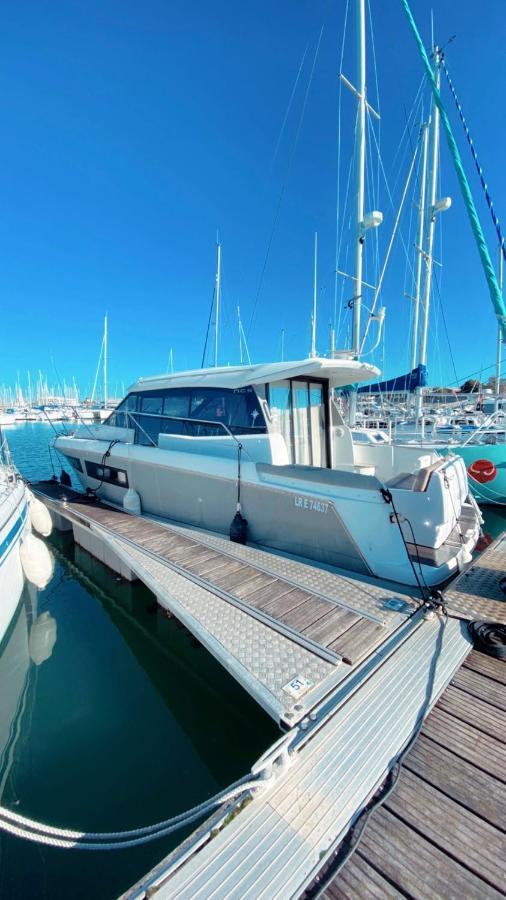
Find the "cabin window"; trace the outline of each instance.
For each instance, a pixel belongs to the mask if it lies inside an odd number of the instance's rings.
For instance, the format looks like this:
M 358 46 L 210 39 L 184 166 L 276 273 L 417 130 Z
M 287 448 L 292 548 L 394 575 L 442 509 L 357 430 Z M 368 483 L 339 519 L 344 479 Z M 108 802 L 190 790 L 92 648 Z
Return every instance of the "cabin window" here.
M 291 462 L 295 462 L 294 455 L 294 440 L 292 424 L 291 384 L 289 380 L 285 380 L 269 385 L 268 399 L 271 417 L 274 430 L 282 434 L 286 444 Z
M 130 420 L 129 413 L 135 413 L 137 409 L 137 394 L 129 394 L 116 408 L 109 418 L 107 420 L 107 425 L 126 428 L 133 427 L 134 423 Z
M 309 382 L 309 417 L 310 435 L 312 454 L 311 464 L 315 466 L 327 467 L 326 429 L 325 425 L 326 419 L 326 411 L 324 390 L 322 383 L 313 383 Z
M 124 488 L 128 488 L 128 477 L 126 471 L 109 466 L 100 464 L 86 460 L 85 465 L 88 476 L 99 481 L 109 483 Z
M 292 385 L 293 413 L 294 442 L 295 446 L 295 462 L 304 465 L 312 465 L 312 451 L 309 416 L 309 386 L 307 381 L 294 381 Z
M 174 388 L 129 395 L 117 409 L 115 413 L 116 420 L 114 424 L 121 424 L 117 417 L 129 418 L 130 427 L 136 427 L 136 443 L 148 446 L 157 445 L 159 434 L 180 434 L 197 437 L 206 436 L 223 436 L 227 431 L 217 423 L 221 423 L 234 434 L 266 433 L 266 426 L 264 416 L 254 389 L 250 386 L 236 390 L 215 388 Z M 132 398 L 132 416 L 128 417 L 126 403 Z M 201 424 L 191 421 L 196 419 L 215 424 Z
M 211 388 L 199 390 L 195 388 L 192 392 L 190 412 L 190 418 L 221 423 L 234 434 L 261 433 L 265 432 L 265 422 L 255 392 L 251 387 L 234 390 Z M 195 433 L 201 435 L 223 435 L 226 431 L 221 427 L 214 428 L 210 425 L 194 425 Z
M 284 437 L 291 463 L 321 467 L 328 467 L 328 456 L 326 432 L 326 386 L 324 382 L 311 379 L 294 378 L 268 385 L 268 400 L 273 426 Z
M 83 469 L 81 461 L 79 458 L 67 455 L 66 454 L 65 458 L 75 471 L 79 472 L 83 472 Z
M 136 439 L 137 443 L 144 445 L 151 446 L 158 443 L 158 437 L 160 430 L 160 421 L 158 417 L 163 410 L 163 406 L 164 398 L 162 392 L 155 394 L 145 394 L 140 396 L 140 409 L 139 414 L 135 417 L 138 424 Z

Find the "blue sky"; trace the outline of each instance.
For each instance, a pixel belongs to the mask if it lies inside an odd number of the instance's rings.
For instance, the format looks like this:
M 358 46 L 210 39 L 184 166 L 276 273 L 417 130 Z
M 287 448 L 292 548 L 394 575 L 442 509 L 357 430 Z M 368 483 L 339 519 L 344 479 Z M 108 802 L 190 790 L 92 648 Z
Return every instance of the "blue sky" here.
M 1 384 L 43 369 L 50 382 L 75 377 L 84 393 L 91 386 L 98 356 L 104 311 L 109 312 L 111 393 L 140 376 L 165 371 L 171 346 L 176 368 L 199 366 L 213 289 L 216 231 L 223 246 L 223 323 L 220 342 L 220 362 L 238 362 L 236 308 L 239 303 L 253 361 L 279 358 L 281 328 L 285 330 L 285 357 L 299 357 L 309 352 L 314 230 L 318 230 L 320 287 L 318 349 L 328 350 L 328 324 L 333 315 L 337 169 L 338 73 L 346 0 L 250 0 L 107 2 L 19 0 L 4 5 L 0 35 L 0 188 L 3 202 L 0 226 L 0 287 L 2 299 Z M 506 77 L 504 9 L 500 0 L 490 0 L 478 10 L 474 1 L 439 0 L 434 6 L 436 38 L 443 44 L 455 33 L 446 58 L 477 145 L 499 216 L 504 217 L 506 124 L 500 112 Z M 495 361 L 495 325 L 490 300 L 445 145 L 442 149 L 442 193 L 453 195 L 453 208 L 443 216 L 441 296 L 457 374 L 460 378 Z M 381 155 L 394 200 L 399 198 L 409 162 L 409 144 L 398 145 L 422 77 L 422 66 L 398 0 L 370 0 L 381 111 Z M 385 343 L 372 358 L 390 375 L 406 370 L 409 320 L 405 257 L 399 244 L 393 255 L 381 298 L 387 309 Z M 441 313 L 431 322 L 429 369 L 432 383 L 455 380 Z M 495 260 L 495 238 L 448 91 L 444 94 Z M 342 97 L 342 187 L 346 178 L 355 111 L 354 99 L 345 91 Z M 378 199 L 370 197 L 386 216 L 378 237 L 380 253 L 387 246 L 394 215 L 382 180 Z M 412 7 L 427 43 L 430 39 L 430 3 L 413 0 Z M 343 69 L 353 81 L 354 21 L 348 24 Z M 315 47 L 323 24 L 323 33 L 298 140 L 296 136 Z M 281 128 L 297 73 L 305 52 L 301 77 L 282 134 Z M 376 105 L 375 70 L 369 45 L 369 100 Z M 413 202 L 410 197 L 401 223 L 407 243 Z M 341 345 L 345 337 L 349 313 L 341 311 Z M 339 282 L 340 310 L 350 291 Z M 368 277 L 374 279 L 370 247 Z M 271 234 L 270 254 L 261 279 Z

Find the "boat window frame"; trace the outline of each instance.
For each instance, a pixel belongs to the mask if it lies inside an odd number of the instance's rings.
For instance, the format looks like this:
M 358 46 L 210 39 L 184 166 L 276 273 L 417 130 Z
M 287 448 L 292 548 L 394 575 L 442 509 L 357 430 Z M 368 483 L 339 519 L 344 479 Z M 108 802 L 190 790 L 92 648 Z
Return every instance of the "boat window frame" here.
M 330 423 L 329 405 L 330 391 L 328 379 L 323 379 L 308 375 L 301 375 L 279 380 L 289 382 L 289 398 L 291 457 L 295 461 L 295 439 L 293 393 L 293 382 L 306 382 L 308 386 L 307 398 L 308 402 L 308 410 L 310 410 L 310 388 L 311 384 L 321 385 L 322 389 L 322 405 L 324 409 L 324 427 L 325 437 L 324 442 L 325 448 L 326 468 L 332 468 L 331 454 Z M 308 437 L 310 449 L 311 467 L 320 468 L 325 467 L 313 465 L 314 451 L 312 437 L 312 426 L 310 413 L 308 416 Z M 269 418 L 272 423 L 272 415 L 270 407 L 271 385 L 278 383 L 274 381 L 265 383 L 266 401 L 269 407 Z
M 113 414 L 123 415 L 128 423 L 127 427 L 134 427 L 134 444 L 145 446 L 159 446 L 142 426 L 142 418 L 162 420 L 185 423 L 190 436 L 197 437 L 219 436 L 223 432 L 239 437 L 247 435 L 264 435 L 268 433 L 269 424 L 262 401 L 253 385 L 248 385 L 238 388 L 202 385 L 202 386 L 191 385 L 183 388 L 179 386 L 159 388 L 146 391 L 130 391 L 117 407 Z M 214 394 L 223 396 L 225 400 L 228 396 L 248 394 L 254 397 L 254 408 L 258 411 L 259 425 L 251 426 L 224 423 L 217 419 L 198 419 L 191 415 L 191 411 L 194 393 L 204 394 L 205 399 L 211 399 Z M 176 416 L 164 413 L 166 399 L 171 395 L 179 392 L 188 394 L 188 416 Z M 162 412 L 150 413 L 142 410 L 143 400 L 151 397 L 162 399 Z M 214 431 L 210 435 L 194 433 L 199 427 Z M 135 409 L 125 409 L 127 401 L 135 397 Z

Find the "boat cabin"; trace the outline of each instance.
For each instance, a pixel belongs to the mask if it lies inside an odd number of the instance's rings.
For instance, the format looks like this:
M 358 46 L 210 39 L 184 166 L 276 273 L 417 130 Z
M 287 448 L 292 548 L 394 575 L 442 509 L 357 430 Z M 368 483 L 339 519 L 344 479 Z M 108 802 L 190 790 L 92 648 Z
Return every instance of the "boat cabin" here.
M 347 359 L 330 360 L 317 358 L 290 363 L 202 370 L 149 379 L 142 379 L 135 384 L 104 425 L 129 430 L 132 443 L 169 449 L 175 447 L 169 436 L 208 438 L 241 437 L 249 444 L 248 436 L 282 436 L 284 447 L 278 455 L 279 463 L 331 467 L 331 411 L 330 400 L 332 389 L 375 377 L 377 372 L 374 366 Z

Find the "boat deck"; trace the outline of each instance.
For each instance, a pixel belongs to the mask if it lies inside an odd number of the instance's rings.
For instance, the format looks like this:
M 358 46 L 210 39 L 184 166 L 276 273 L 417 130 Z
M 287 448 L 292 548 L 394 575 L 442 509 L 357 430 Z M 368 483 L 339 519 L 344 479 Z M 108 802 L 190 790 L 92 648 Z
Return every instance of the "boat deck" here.
M 97 534 L 103 545 L 103 560 L 107 562 L 107 547 L 154 592 L 160 604 L 177 617 L 222 663 L 276 720 L 292 726 L 358 665 L 384 643 L 418 608 L 420 603 L 390 588 L 373 585 L 251 546 L 238 545 L 221 536 L 141 516 L 134 516 L 100 502 L 86 502 L 84 496 L 51 481 L 32 485 L 33 491 L 52 509 L 82 527 L 79 541 L 97 555 L 97 548 L 90 543 Z M 83 527 L 93 534 L 83 534 Z
M 356 851 L 321 896 L 328 900 L 411 898 L 426 900 L 436 897 L 497 898 L 506 896 L 506 663 L 473 650 L 430 714 L 415 745 L 405 760 L 395 790 L 382 807 L 373 813 Z M 314 896 L 316 885 L 304 895 Z

